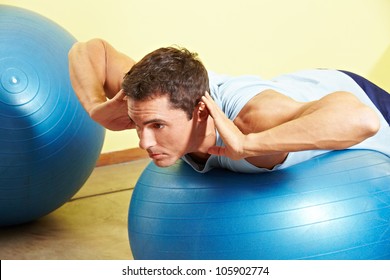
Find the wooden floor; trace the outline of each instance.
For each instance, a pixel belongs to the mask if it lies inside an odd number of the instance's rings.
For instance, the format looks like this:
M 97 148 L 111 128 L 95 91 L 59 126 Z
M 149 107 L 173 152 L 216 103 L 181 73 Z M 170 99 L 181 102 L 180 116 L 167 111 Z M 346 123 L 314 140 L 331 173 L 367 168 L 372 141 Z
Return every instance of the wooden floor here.
M 99 167 L 95 168 L 89 179 L 77 194 L 69 202 L 50 214 L 34 222 L 28 224 L 0 229 L 0 260 L 22 260 L 26 259 L 43 260 L 114 260 L 133 259 L 128 240 L 127 223 L 128 209 L 132 191 L 140 175 L 145 167 L 150 161 L 149 159 L 143 159 L 132 162 Z

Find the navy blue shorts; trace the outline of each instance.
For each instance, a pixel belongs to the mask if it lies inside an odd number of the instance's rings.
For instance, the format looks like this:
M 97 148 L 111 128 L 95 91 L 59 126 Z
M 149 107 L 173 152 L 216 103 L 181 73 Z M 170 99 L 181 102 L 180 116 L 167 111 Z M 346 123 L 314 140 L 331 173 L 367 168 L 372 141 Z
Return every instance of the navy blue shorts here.
M 352 78 L 363 90 L 375 105 L 384 117 L 390 126 L 390 94 L 384 90 L 368 80 L 354 73 L 342 70 L 338 70 L 344 73 Z

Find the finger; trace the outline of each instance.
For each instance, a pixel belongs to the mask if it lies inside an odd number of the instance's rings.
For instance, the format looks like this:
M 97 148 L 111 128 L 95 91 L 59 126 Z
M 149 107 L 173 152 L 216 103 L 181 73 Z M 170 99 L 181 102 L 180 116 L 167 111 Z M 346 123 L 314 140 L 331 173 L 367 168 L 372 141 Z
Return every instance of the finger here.
M 201 98 L 204 103 L 209 107 L 210 107 L 210 109 L 216 105 L 214 101 L 207 91 L 206 91 L 204 96 L 201 97 L 203 98 Z
M 135 124 L 131 121 L 129 121 L 126 126 L 125 129 L 134 129 L 135 128 Z
M 206 104 L 207 107 L 210 111 L 211 109 L 211 103 L 208 98 L 207 95 L 208 94 L 207 91 L 205 95 L 201 97 L 202 102 L 205 104 Z
M 116 101 L 120 101 L 120 102 L 125 100 L 128 97 L 125 94 L 124 90 L 122 88 L 114 97 L 113 99 Z
M 226 150 L 225 147 L 215 146 L 208 148 L 208 153 L 212 155 L 223 156 L 227 155 L 226 154 Z
M 203 97 L 202 95 L 202 100 L 206 105 L 212 117 L 215 119 L 218 117 L 222 117 L 225 116 L 221 109 L 219 107 L 208 93 L 207 91 Z

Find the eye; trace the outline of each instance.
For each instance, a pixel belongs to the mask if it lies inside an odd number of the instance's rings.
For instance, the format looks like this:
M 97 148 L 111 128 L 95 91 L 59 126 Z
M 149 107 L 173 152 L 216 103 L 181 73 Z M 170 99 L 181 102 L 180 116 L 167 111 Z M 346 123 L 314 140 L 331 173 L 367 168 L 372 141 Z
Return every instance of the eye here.
M 164 124 L 156 123 L 154 125 L 153 123 L 153 128 L 156 129 L 161 129 L 165 127 L 165 125 Z

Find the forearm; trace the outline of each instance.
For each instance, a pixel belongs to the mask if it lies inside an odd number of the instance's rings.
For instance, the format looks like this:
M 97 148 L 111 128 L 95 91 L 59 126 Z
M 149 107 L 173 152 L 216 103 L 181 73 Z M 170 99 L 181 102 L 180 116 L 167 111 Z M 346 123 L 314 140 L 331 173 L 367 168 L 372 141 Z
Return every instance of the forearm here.
M 306 150 L 310 150 L 325 149 L 323 150 L 344 149 L 359 142 L 351 138 L 344 135 L 338 135 L 333 132 L 326 135 L 319 127 L 312 129 L 308 127 L 304 128 L 300 125 L 296 126 L 293 123 L 276 127 L 260 133 L 252 133 L 245 136 L 244 153 L 245 157 L 264 155 L 287 152 L 292 152 Z

